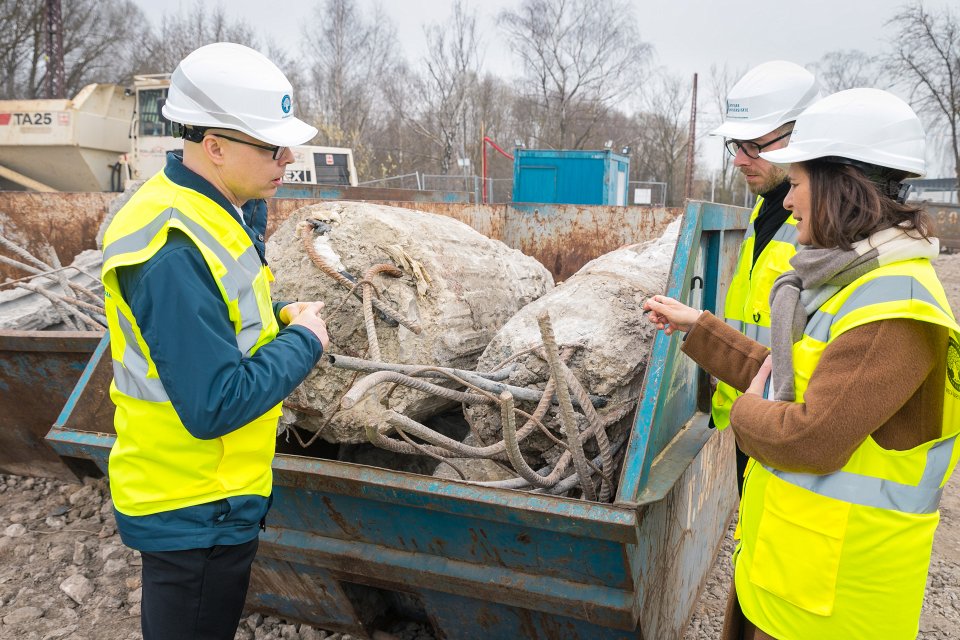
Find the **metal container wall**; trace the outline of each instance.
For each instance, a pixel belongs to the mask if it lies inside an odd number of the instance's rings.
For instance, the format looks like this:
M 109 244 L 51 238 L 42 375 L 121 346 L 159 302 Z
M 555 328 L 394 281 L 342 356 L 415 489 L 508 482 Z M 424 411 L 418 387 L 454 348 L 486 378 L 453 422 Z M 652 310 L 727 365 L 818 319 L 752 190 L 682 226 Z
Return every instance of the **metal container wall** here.
M 95 332 L 56 332 L 56 336 L 45 332 L 22 332 L 0 331 L 0 472 L 21 475 L 57 478 L 63 480 L 74 481 L 93 470 L 85 460 L 60 458 L 43 439 L 89 363 L 102 336 Z
M 945 203 L 925 203 L 925 209 L 933 219 L 935 226 L 935 234 L 939 239 L 942 247 L 960 251 L 960 205 Z
M 679 351 L 679 339 L 661 334 L 655 339 L 614 504 L 600 504 L 533 493 L 485 488 L 458 482 L 321 459 L 279 454 L 274 462 L 274 505 L 255 565 L 248 605 L 258 610 L 367 638 L 384 616 L 405 615 L 428 620 L 439 637 L 451 639 L 534 638 L 564 639 L 681 638 L 735 504 L 732 440 L 728 431 L 721 435 L 706 429 L 707 416 L 695 410 L 703 395 L 703 376 Z M 687 207 L 666 294 L 712 309 L 728 281 L 747 216 L 746 210 L 692 202 Z M 89 457 L 104 469 L 113 437 L 104 433 L 91 406 L 99 406 L 93 381 L 106 351 L 100 346 L 47 438 L 60 454 Z

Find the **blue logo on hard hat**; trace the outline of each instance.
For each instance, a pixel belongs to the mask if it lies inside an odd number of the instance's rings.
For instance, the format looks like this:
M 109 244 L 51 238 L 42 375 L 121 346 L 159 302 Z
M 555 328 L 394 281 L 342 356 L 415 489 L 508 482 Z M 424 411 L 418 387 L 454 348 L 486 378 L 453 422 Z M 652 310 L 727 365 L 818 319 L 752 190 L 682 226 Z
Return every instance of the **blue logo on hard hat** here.
M 286 114 L 289 114 L 291 110 L 291 99 L 289 93 L 283 96 L 281 104 L 282 111 Z

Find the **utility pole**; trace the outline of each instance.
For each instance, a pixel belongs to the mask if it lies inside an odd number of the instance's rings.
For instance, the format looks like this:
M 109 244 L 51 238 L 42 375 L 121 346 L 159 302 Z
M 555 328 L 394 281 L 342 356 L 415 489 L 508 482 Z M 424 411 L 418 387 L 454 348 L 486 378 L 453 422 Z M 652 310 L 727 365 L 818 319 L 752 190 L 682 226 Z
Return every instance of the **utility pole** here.
M 684 199 L 690 199 L 692 194 L 696 137 L 696 120 L 697 98 L 697 73 L 693 73 L 693 78 L 692 97 L 688 135 L 688 149 L 685 174 Z
M 44 13 L 45 47 L 46 67 L 45 90 L 46 98 L 64 98 L 64 68 L 62 22 L 61 4 L 60 0 L 45 0 Z

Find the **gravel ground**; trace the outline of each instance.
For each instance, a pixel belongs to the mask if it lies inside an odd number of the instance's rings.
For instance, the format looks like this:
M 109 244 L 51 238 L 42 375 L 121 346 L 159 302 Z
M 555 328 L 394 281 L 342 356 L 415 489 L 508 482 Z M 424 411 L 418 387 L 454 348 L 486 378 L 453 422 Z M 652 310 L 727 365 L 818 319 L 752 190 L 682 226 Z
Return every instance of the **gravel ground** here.
M 139 640 L 140 586 L 140 560 L 138 554 L 122 545 L 116 532 L 105 479 L 88 479 L 81 485 L 39 479 L 0 475 L 0 638 L 27 640 Z M 960 582 L 960 475 L 955 475 L 948 485 L 942 501 L 942 519 L 935 542 L 919 638 L 925 640 L 960 638 L 960 598 L 957 587 Z M 683 640 L 713 640 L 719 636 L 726 594 L 732 574 L 729 560 L 732 549 L 732 526 L 724 541 Z M 236 637 L 240 640 L 347 640 L 351 637 L 256 614 L 243 618 Z M 955 310 L 960 310 L 960 254 L 942 256 L 934 262 Z M 432 635 L 421 625 L 408 624 L 384 630 L 403 640 L 432 640 Z

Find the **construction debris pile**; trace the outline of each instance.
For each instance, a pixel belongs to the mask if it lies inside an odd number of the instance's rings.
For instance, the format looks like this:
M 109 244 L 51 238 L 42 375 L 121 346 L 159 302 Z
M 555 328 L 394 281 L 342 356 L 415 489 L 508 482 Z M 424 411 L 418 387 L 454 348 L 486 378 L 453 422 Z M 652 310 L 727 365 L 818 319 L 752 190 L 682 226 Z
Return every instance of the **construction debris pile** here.
M 363 202 L 332 202 L 308 206 L 293 213 L 273 234 L 267 244 L 267 259 L 276 278 L 273 294 L 274 300 L 324 301 L 332 353 L 346 356 L 338 364 L 352 364 L 354 370 L 331 366 L 326 359 L 286 401 L 287 419 L 331 442 L 350 443 L 368 442 L 368 427 L 381 423 L 386 410 L 372 395 L 344 405 L 340 402 L 358 375 L 358 369 L 378 370 L 383 367 L 353 361 L 471 369 L 497 330 L 520 309 L 554 287 L 550 273 L 534 259 L 486 237 L 465 224 L 445 216 Z M 402 386 L 388 393 L 390 410 L 420 421 L 454 405 L 459 398 L 431 393 L 425 394 Z
M 267 241 L 267 258 L 274 276 L 274 300 L 322 301 L 332 343 L 320 365 L 285 401 L 280 436 L 294 435 L 303 448 L 319 440 L 337 447 L 337 457 L 495 486 L 577 495 L 592 500 L 612 499 L 617 470 L 641 386 L 654 330 L 641 316 L 643 299 L 664 290 L 680 223 L 674 222 L 661 239 L 616 250 L 592 261 L 558 287 L 540 262 L 449 217 L 369 203 L 330 202 L 307 206 L 293 213 Z M 34 252 L 0 234 L 1 264 L 23 271 L 24 277 L 6 280 L 0 293 L 0 328 L 20 330 L 104 330 L 103 289 L 98 277 L 103 257 L 98 250 L 83 251 L 69 267 L 62 267 L 54 251 L 45 245 Z M 378 447 L 379 457 L 356 458 L 357 447 Z M 386 456 L 411 461 L 409 465 L 377 462 Z M 130 196 L 124 193 L 110 209 L 115 210 Z
M 27 250 L 25 243 L 18 243 L 5 235 L 0 235 L 0 245 L 8 255 L 0 254 L 0 263 L 23 273 L 21 278 L 5 278 L 0 285 L 0 329 L 26 331 L 51 330 L 78 330 L 104 332 L 106 325 L 103 306 L 103 288 L 99 277 L 103 256 L 97 249 L 81 252 L 69 266 L 62 266 L 55 250 L 48 244 L 42 246 L 42 259 Z
M 609 499 L 616 451 L 625 443 L 647 364 L 647 358 L 656 330 L 642 318 L 642 303 L 646 298 L 665 289 L 679 228 L 678 219 L 656 240 L 619 249 L 589 262 L 569 279 L 521 311 L 500 330 L 487 347 L 477 366 L 484 371 L 509 361 L 515 365 L 506 382 L 522 388 L 541 389 L 558 380 L 543 341 L 542 316 L 549 312 L 561 357 L 561 379 L 577 403 L 577 411 L 564 416 L 562 397 L 559 408 L 547 412 L 542 404 L 531 412 L 540 417 L 546 429 L 531 429 L 523 444 L 524 460 L 511 461 L 518 474 L 526 459 L 548 477 L 537 477 L 526 470 L 521 474 L 532 486 L 566 491 L 573 486 L 573 479 L 559 484 L 574 462 L 584 495 L 594 494 L 583 474 L 590 467 L 589 475 L 601 475 L 600 500 Z M 498 409 L 486 404 L 472 404 L 464 411 L 477 442 L 492 442 L 509 436 Z M 598 407 L 597 397 L 604 399 Z

